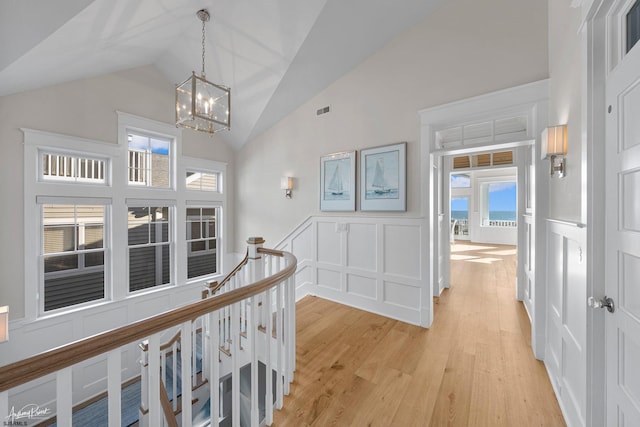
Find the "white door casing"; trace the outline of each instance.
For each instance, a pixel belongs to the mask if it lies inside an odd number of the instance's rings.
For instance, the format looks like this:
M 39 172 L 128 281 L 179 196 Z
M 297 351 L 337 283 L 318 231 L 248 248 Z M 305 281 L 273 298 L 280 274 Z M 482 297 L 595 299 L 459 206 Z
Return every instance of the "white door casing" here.
M 640 46 L 635 46 L 617 65 L 606 80 L 606 103 L 607 107 L 606 130 L 606 237 L 605 287 L 607 296 L 614 300 L 615 312 L 605 314 L 606 346 L 606 392 L 607 396 L 606 411 L 607 426 L 640 426 Z

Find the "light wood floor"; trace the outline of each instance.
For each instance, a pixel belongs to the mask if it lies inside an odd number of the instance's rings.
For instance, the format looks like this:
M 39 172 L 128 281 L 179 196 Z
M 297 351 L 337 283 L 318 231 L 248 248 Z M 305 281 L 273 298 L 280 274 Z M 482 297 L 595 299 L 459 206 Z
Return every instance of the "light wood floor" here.
M 564 422 L 542 362 L 535 360 L 530 347 L 530 325 L 523 305 L 515 300 L 515 247 L 487 245 L 473 246 L 460 242 L 453 245 L 452 284 L 435 302 L 435 321 L 428 330 L 317 298 L 307 296 L 297 305 L 297 369 L 290 395 L 285 398 L 283 410 L 275 412 L 274 425 L 281 426 L 501 426 L 565 426 Z

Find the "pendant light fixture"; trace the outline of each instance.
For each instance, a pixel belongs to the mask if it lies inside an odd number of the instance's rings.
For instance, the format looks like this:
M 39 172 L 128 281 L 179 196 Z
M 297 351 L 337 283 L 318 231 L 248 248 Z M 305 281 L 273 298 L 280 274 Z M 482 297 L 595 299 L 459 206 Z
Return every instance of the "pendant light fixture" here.
M 219 131 L 230 129 L 230 88 L 207 81 L 205 73 L 205 23 L 210 20 L 210 15 L 206 8 L 198 11 L 196 15 L 202 23 L 202 71 L 200 77 L 193 71 L 191 76 L 182 83 L 176 86 L 176 126 L 206 132 L 212 134 Z

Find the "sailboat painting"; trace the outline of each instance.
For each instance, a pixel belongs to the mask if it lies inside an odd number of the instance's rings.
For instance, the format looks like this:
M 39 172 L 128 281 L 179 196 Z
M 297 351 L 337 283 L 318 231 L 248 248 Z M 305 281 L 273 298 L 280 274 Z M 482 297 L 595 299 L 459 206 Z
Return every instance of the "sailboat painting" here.
M 361 150 L 361 161 L 363 166 L 361 170 L 361 210 L 406 210 L 406 142 L 389 146 Z
M 355 161 L 356 153 L 354 151 L 331 154 L 321 158 L 320 203 L 321 210 L 326 211 L 355 211 L 355 175 L 356 165 Z
M 325 187 L 323 196 L 325 200 L 344 200 L 350 198 L 349 183 L 350 163 L 349 159 L 337 159 L 324 162 L 325 171 L 324 176 L 331 178 L 325 182 Z

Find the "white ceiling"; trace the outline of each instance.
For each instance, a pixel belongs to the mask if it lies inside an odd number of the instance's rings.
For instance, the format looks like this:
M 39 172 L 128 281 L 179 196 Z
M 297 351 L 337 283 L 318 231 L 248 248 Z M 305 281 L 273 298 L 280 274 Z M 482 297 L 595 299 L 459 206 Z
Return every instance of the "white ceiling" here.
M 194 12 L 207 7 L 213 19 L 206 25 L 206 72 L 208 80 L 232 87 L 232 130 L 222 136 L 236 149 L 261 133 L 376 51 L 397 35 L 423 18 L 445 0 L 138 0 L 1 0 L 0 5 L 0 96 L 153 63 L 172 82 L 178 83 L 186 79 L 192 71 L 201 72 L 201 24 Z

